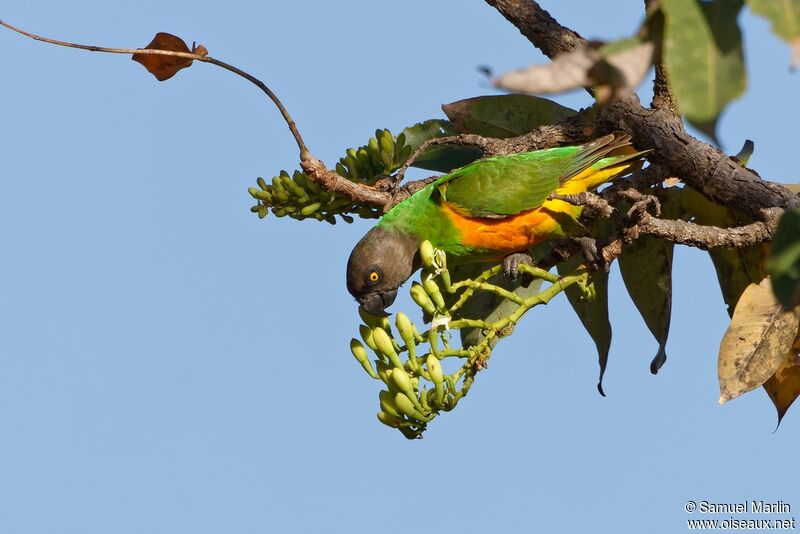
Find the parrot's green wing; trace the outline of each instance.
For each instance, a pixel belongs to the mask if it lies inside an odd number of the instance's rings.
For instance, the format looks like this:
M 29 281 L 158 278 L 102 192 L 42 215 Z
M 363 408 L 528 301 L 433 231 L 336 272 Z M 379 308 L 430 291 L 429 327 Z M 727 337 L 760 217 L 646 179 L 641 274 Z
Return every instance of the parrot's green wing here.
M 630 144 L 630 138 L 623 134 L 612 134 L 579 146 L 562 147 L 496 157 L 478 161 L 458 169 L 439 179 L 436 185 L 441 200 L 465 216 L 475 217 L 502 218 L 539 207 L 560 185 L 598 162 L 614 150 Z M 613 163 L 630 158 L 623 156 L 614 159 Z

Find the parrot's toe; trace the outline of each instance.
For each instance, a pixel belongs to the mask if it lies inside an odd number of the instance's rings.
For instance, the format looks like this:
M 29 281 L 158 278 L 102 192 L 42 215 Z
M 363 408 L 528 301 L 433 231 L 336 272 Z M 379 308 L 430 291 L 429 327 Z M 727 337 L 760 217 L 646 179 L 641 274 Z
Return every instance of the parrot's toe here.
M 533 263 L 532 257 L 528 254 L 524 253 L 514 253 L 504 258 L 503 263 L 503 271 L 505 278 L 511 281 L 515 280 L 519 274 L 518 269 L 520 264 L 527 264 L 532 265 Z
M 596 239 L 589 237 L 581 237 L 576 239 L 580 246 L 584 259 L 589 267 L 595 270 L 605 269 L 606 263 Z

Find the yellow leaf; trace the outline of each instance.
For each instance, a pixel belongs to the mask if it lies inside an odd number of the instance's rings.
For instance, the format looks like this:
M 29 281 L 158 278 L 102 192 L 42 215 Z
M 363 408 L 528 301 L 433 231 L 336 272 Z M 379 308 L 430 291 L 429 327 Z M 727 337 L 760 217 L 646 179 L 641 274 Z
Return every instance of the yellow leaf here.
M 769 278 L 765 278 L 760 284 L 750 284 L 742 294 L 736 306 L 730 325 L 723 338 L 720 347 L 718 366 L 718 373 L 721 395 L 719 401 L 724 403 L 762 385 L 774 374 L 792 347 L 800 322 L 800 308 L 786 312 L 775 299 Z

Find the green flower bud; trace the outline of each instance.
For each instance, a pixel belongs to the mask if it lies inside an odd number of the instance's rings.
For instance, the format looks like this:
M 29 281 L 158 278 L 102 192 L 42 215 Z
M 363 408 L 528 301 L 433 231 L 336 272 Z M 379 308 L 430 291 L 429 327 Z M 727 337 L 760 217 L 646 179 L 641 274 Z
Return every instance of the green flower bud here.
M 373 368 L 368 358 L 367 352 L 364 346 L 357 339 L 353 338 L 350 343 L 350 348 L 352 353 L 356 359 L 362 366 L 367 373 L 373 378 L 378 379 L 378 375 Z
M 395 403 L 393 394 L 386 390 L 381 390 L 379 393 L 379 398 L 381 410 L 385 412 L 389 413 L 397 417 L 402 417 Z
M 438 359 L 433 354 L 429 354 L 426 361 L 427 370 L 431 381 L 435 387 L 434 393 L 435 405 L 439 407 L 443 406 L 444 394 L 444 379 L 441 364 Z
M 374 341 L 378 351 L 390 359 L 393 365 L 398 368 L 402 368 L 403 365 L 395 349 L 391 338 L 383 328 L 379 327 L 373 329 L 373 341 Z
M 359 331 L 362 338 L 368 347 L 375 351 L 377 348 L 373 338 L 373 330 L 365 325 L 359 325 Z
M 423 281 L 423 286 L 426 292 L 430 296 L 432 301 L 436 307 L 440 310 L 445 310 L 445 304 L 444 299 L 440 290 L 438 286 L 432 277 L 425 277 Z
M 315 202 L 306 206 L 301 209 L 301 214 L 306 217 L 311 215 L 315 212 L 321 207 L 321 203 L 319 202 Z
M 431 315 L 435 314 L 436 308 L 422 285 L 417 282 L 413 282 L 410 292 L 411 296 L 415 303 L 423 309 L 427 313 Z
M 382 423 L 390 427 L 395 428 L 399 428 L 400 426 L 409 424 L 405 420 L 398 416 L 382 411 L 377 414 L 378 420 Z
M 399 392 L 395 394 L 395 403 L 399 411 L 413 421 L 428 422 L 433 418 L 429 416 L 426 416 L 419 412 L 410 399 L 402 393 Z
M 366 325 L 372 328 L 380 327 L 387 331 L 391 330 L 390 329 L 388 318 L 375 316 L 369 313 L 360 306 L 359 305 L 358 311 L 359 315 Z
M 407 315 L 401 312 L 398 312 L 395 317 L 397 329 L 406 346 L 408 353 L 408 360 L 413 370 L 418 368 L 416 357 L 416 347 L 415 336 L 416 330 Z
M 433 266 L 435 258 L 434 255 L 434 248 L 430 241 L 424 240 L 420 246 L 420 256 L 422 263 L 424 267 L 429 267 Z

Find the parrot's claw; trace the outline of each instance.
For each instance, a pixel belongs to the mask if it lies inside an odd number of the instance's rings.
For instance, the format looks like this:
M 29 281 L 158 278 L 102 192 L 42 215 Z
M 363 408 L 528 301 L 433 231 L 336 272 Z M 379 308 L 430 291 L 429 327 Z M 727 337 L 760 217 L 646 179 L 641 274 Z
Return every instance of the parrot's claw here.
M 606 262 L 601 251 L 598 247 L 597 240 L 589 237 L 574 238 L 580 246 L 582 254 L 587 264 L 591 269 L 595 270 L 606 269 Z
M 520 264 L 524 264 L 533 265 L 533 259 L 529 254 L 523 253 L 513 253 L 503 259 L 503 273 L 507 280 L 512 281 L 516 280 L 519 274 L 518 269 Z

